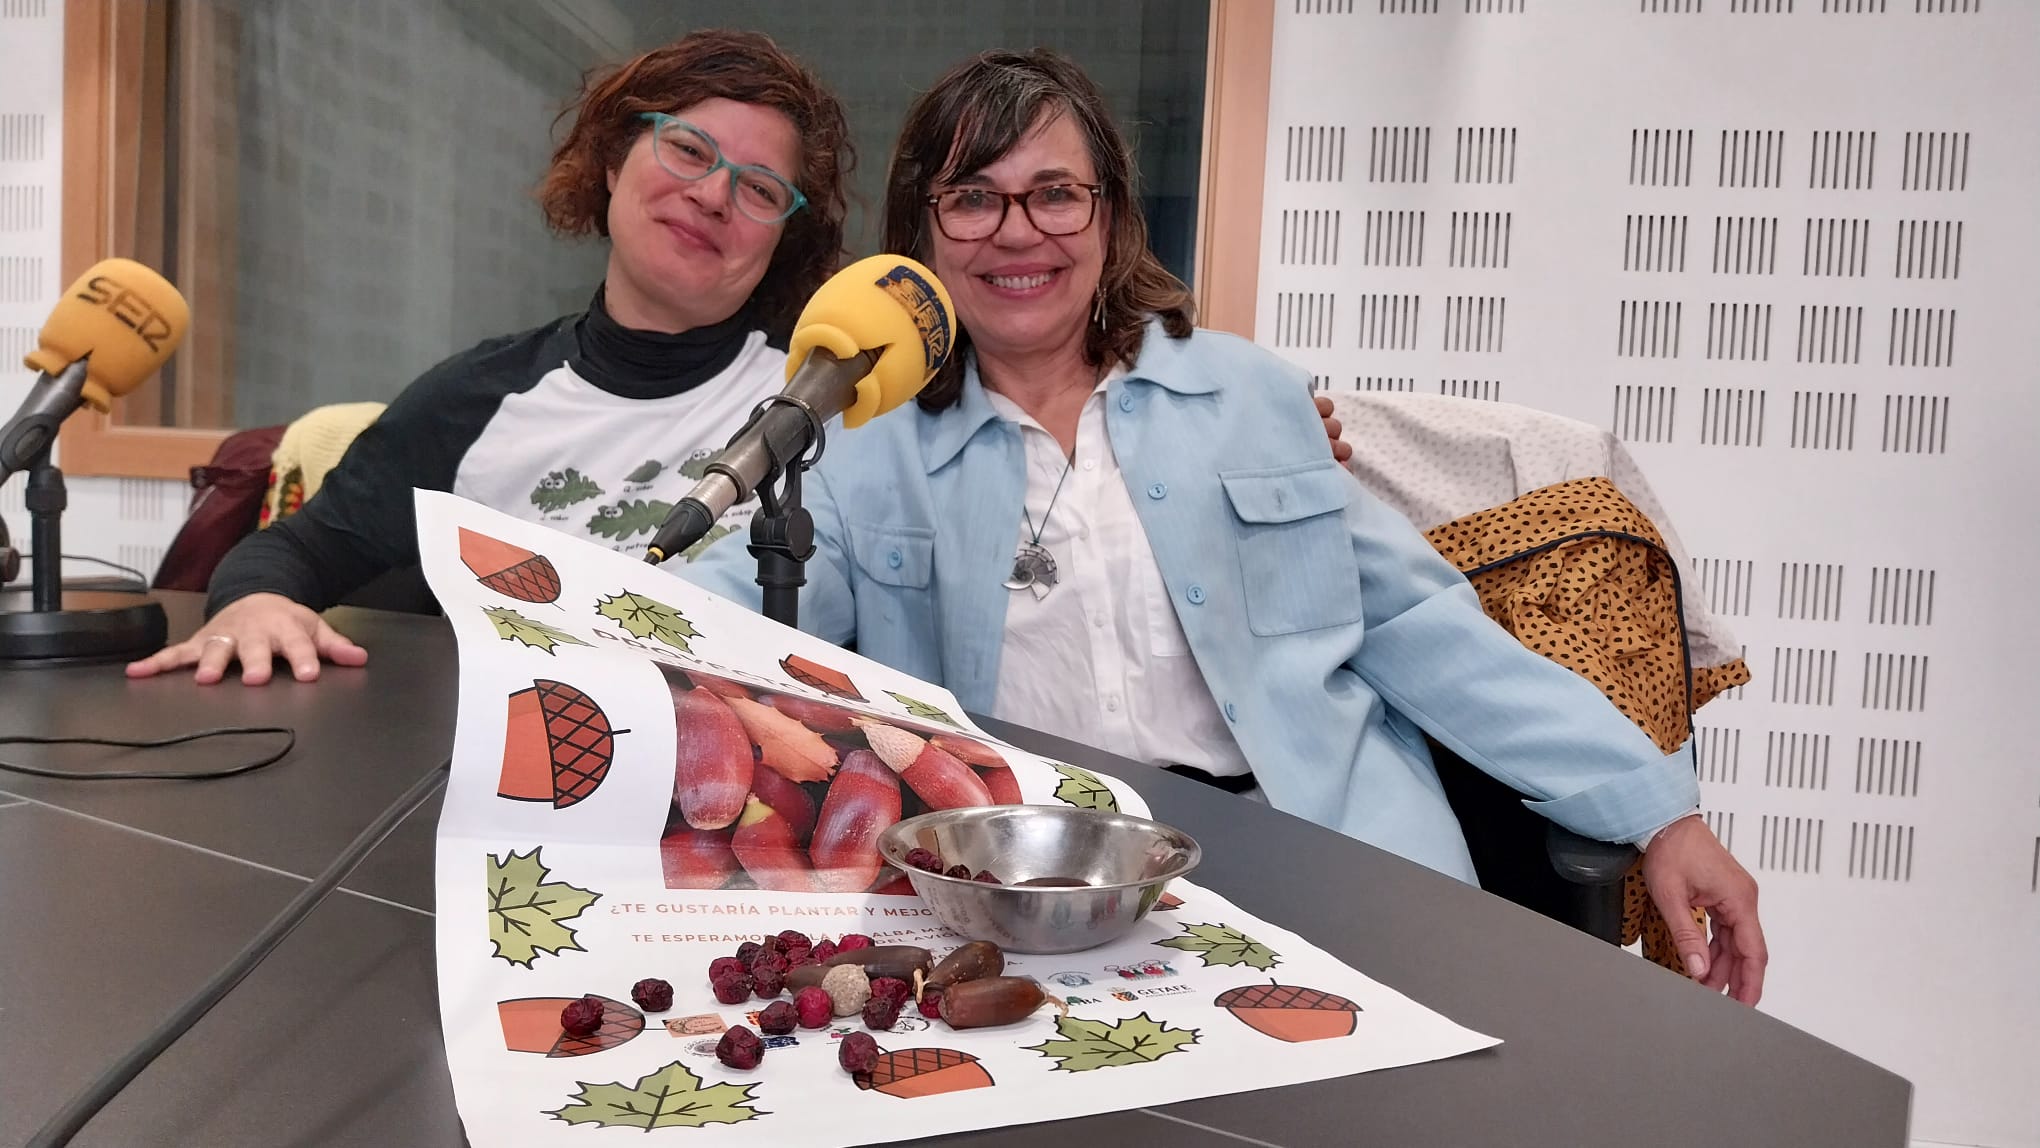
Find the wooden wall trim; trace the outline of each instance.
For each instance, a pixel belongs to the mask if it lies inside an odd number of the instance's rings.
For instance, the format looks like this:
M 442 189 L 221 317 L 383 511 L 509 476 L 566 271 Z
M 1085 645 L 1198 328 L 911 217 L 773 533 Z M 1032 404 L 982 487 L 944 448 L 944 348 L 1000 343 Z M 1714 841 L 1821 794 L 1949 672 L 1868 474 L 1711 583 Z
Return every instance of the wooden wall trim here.
M 1253 338 L 1257 305 L 1275 0 L 1212 0 L 1209 42 L 1194 288 L 1202 326 Z

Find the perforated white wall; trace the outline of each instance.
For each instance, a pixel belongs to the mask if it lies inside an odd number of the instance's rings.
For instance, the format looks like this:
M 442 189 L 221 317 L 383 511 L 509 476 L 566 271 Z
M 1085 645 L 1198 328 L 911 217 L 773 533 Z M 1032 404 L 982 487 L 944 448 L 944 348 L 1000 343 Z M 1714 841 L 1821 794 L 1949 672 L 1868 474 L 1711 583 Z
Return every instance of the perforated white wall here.
M 1318 387 L 1434 391 L 1521 403 L 1599 422 L 1626 440 L 1669 507 L 1712 605 L 1736 625 L 1755 679 L 1698 715 L 1699 762 L 1711 823 L 1761 881 L 1774 958 L 1765 1009 L 1915 1081 L 1915 1136 L 1964 1144 L 2040 1145 L 2040 770 L 2023 734 L 2040 611 L 2022 584 L 2040 556 L 2027 493 L 2038 489 L 2035 309 L 2040 303 L 2040 87 L 2031 76 L 2040 5 L 2009 0 L 1278 0 L 1257 339 L 1315 371 Z

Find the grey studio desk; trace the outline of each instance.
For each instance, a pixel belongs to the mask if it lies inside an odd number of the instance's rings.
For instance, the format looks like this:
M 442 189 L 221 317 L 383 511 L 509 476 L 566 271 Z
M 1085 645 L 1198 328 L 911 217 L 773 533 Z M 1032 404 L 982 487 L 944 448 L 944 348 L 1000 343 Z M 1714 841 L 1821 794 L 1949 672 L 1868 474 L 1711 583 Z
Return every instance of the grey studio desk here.
M 1504 1045 L 1454 1060 L 1281 1089 L 959 1136 L 969 1145 L 1098 1144 L 1195 1148 L 1235 1145 L 1528 1146 L 1900 1148 L 1906 1139 L 1911 1088 L 1903 1079 L 1759 1013 L 1711 995 L 1643 961 L 1368 846 L 1198 784 L 1039 735 L 992 725 L 1003 737 L 1132 781 L 1159 818 L 1192 832 L 1207 850 L 1196 879 Z M 65 782 L 0 773 L 0 1145 L 20 1144 L 77 1089 L 181 1002 L 451 745 L 457 676 L 454 640 L 439 619 L 342 609 L 332 620 L 372 650 L 365 670 L 329 670 L 322 683 L 200 689 L 181 676 L 130 684 L 115 666 L 0 671 L 0 732 L 148 737 L 224 725 L 295 725 L 300 737 L 293 756 L 258 773 L 211 782 Z M 295 1148 L 314 1145 L 437 1146 L 464 1144 L 441 1046 L 435 997 L 432 877 L 436 801 L 406 821 L 275 954 L 101 1113 L 76 1141 L 83 1145 Z M 74 765 L 109 758 L 108 751 L 5 749 L 10 759 Z M 151 766 L 189 769 L 218 759 L 218 745 L 153 753 Z M 164 594 L 176 634 L 198 622 L 197 596 Z

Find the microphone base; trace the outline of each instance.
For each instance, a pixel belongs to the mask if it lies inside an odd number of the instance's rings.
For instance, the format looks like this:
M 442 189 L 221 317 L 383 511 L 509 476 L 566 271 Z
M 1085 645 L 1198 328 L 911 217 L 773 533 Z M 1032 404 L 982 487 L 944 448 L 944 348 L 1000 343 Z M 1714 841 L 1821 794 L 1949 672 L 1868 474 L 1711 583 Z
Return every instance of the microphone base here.
M 0 669 L 130 660 L 156 652 L 167 643 L 168 620 L 161 604 L 145 593 L 104 590 L 64 590 L 61 611 L 35 611 L 29 589 L 0 589 Z

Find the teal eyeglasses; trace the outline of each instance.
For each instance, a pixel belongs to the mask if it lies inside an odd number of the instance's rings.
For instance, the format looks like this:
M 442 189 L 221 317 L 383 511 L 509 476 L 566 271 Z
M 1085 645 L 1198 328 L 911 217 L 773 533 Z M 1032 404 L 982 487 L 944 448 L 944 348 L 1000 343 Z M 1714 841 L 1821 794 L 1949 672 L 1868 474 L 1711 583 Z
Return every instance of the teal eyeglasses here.
M 808 204 L 805 196 L 783 177 L 765 166 L 732 164 L 722 154 L 714 139 L 704 129 L 665 113 L 647 112 L 639 116 L 653 125 L 655 158 L 661 167 L 676 178 L 691 182 L 706 178 L 718 170 L 728 170 L 734 203 L 747 218 L 766 224 L 781 222 Z

